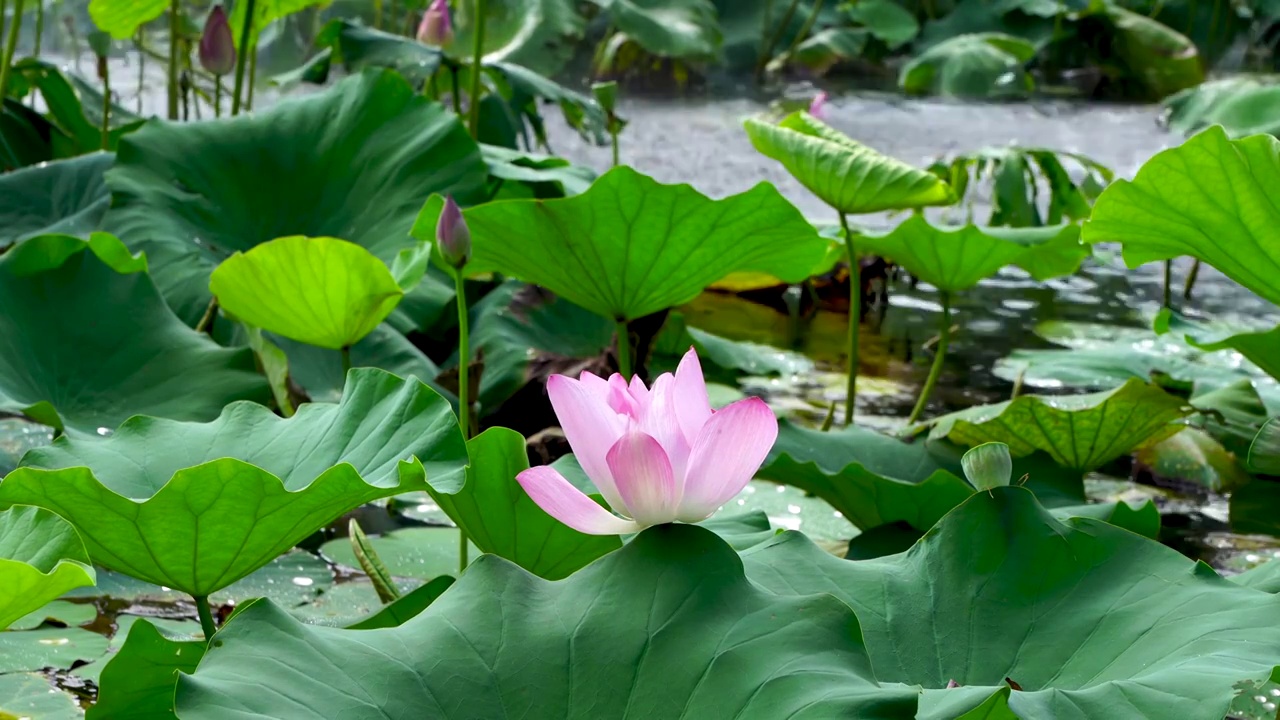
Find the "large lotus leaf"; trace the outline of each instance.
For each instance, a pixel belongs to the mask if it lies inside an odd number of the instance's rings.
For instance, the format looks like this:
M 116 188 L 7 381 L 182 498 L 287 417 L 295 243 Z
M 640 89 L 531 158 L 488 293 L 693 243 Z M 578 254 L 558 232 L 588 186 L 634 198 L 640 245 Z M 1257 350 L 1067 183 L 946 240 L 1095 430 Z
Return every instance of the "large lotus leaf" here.
M 44 234 L 86 235 L 96 229 L 109 204 L 109 196 L 103 184 L 103 174 L 115 158 L 107 152 L 87 155 L 35 166 L 0 176 L 0 248 L 22 240 Z
M 1280 139 L 1262 134 L 1232 141 L 1220 126 L 1210 127 L 1179 146 L 1161 152 L 1145 163 L 1132 181 L 1117 180 L 1100 195 L 1090 220 L 1083 227 L 1083 238 L 1088 243 L 1120 242 L 1129 267 L 1189 254 L 1201 259 L 1269 301 L 1280 304 Z
M 1151 99 L 1158 100 L 1179 91 L 1199 85 L 1205 78 L 1205 69 L 1195 43 L 1177 31 L 1152 18 L 1114 4 L 1105 4 L 1103 13 L 1110 22 L 1113 34 L 1110 44 L 1110 51 L 1118 61 L 1126 66 L 1129 72 L 1139 80 Z
M 870 34 L 884 42 L 890 50 L 894 50 L 913 40 L 920 31 L 920 26 L 914 14 L 903 6 L 891 0 L 860 0 L 843 8 L 844 14 L 864 27 Z
M 404 79 L 392 72 L 371 70 L 349 78 L 316 95 L 283 102 L 263 112 L 214 121 L 177 124 L 154 121 L 122 140 L 115 167 L 105 177 L 114 199 L 105 221 L 132 248 L 146 250 L 157 284 L 179 316 L 194 326 L 210 301 L 208 278 L 214 267 L 234 253 L 277 238 L 293 235 L 340 238 L 365 247 L 390 267 L 400 252 L 416 243 L 407 233 L 424 198 L 433 192 L 452 194 L 462 202 L 482 185 L 487 173 L 478 149 L 452 111 L 417 94 Z M 414 294 L 409 295 L 401 306 L 414 316 Z
M 1135 453 L 1135 459 L 1157 477 L 1166 480 L 1195 484 L 1217 493 L 1227 492 L 1245 484 L 1250 479 L 1243 467 L 1244 457 L 1228 451 L 1220 442 L 1207 432 L 1195 427 L 1186 427 L 1171 436 L 1142 448 Z
M 345 19 L 335 19 L 326 25 L 315 38 L 315 48 L 329 48 L 331 53 L 318 55 L 312 62 L 315 75 L 304 76 L 305 80 L 322 83 L 329 78 L 329 62 L 340 61 L 347 72 L 359 72 L 367 68 L 386 68 L 394 70 L 416 85 L 428 81 L 440 67 L 443 54 L 440 48 L 424 44 L 406 36 L 387 32 Z
M 1247 461 L 1250 468 L 1256 472 L 1280 476 L 1280 418 L 1273 417 L 1263 424 L 1252 442 L 1247 455 Z
M 838 212 L 853 214 L 951 204 L 955 198 L 949 186 L 931 173 L 880 153 L 851 139 L 805 112 L 796 112 L 774 125 L 756 118 L 749 118 L 743 123 L 754 147 L 763 154 L 781 163 L 803 185 Z
M 1167 718 L 1218 720 L 1226 714 L 1239 681 L 1267 679 L 1280 658 L 1280 598 L 1225 581 L 1209 568 L 1155 542 L 1091 518 L 1057 519 L 1043 509 L 1024 488 L 1008 487 L 974 494 L 906 553 L 853 563 L 829 556 L 798 533 L 788 533 L 743 554 L 749 578 L 758 585 L 782 594 L 832 593 L 848 603 L 859 616 L 876 671 L 882 679 L 924 687 L 919 718 L 929 720 L 953 718 L 985 701 L 995 690 L 1017 683 L 1007 702 L 1015 718 Z
M 256 570 L 349 509 L 379 497 L 425 488 L 428 477 L 433 485 L 450 490 L 460 484 L 467 455 L 449 402 L 424 385 L 371 368 L 351 371 L 341 404 L 303 404 L 292 418 L 284 419 L 253 403 L 233 403 L 213 423 L 186 423 L 140 416 L 130 419 L 110 438 L 89 440 L 63 439 L 27 454 L 21 467 L 0 483 L 0 504 L 36 504 L 64 515 L 80 529 L 96 562 L 137 578 L 199 596 L 215 592 Z
M 541 286 L 570 301 L 612 320 L 630 320 L 690 301 L 714 282 L 737 270 L 767 272 L 789 283 L 805 279 L 826 253 L 827 244 L 797 210 L 766 182 L 746 192 L 719 200 L 709 199 L 688 185 L 663 185 L 623 165 L 605 174 L 582 195 L 561 199 L 493 202 L 463 211 L 473 239 L 473 256 L 466 269 L 471 273 L 497 272 Z M 426 204 L 412 232 L 417 238 L 433 238 L 442 203 L 437 196 Z
M 179 673 L 193 673 L 206 650 L 206 640 L 178 640 L 146 620 L 133 622 L 122 645 L 102 670 L 98 683 L 100 688 L 97 700 L 85 715 L 86 720 L 110 720 L 114 718 L 146 718 L 153 720 L 174 718 L 174 692 Z
M 393 717 L 566 719 L 694 717 L 779 718 L 911 718 L 915 709 L 915 690 L 877 685 L 862 645 L 857 618 L 842 603 L 822 595 L 783 598 L 752 586 L 733 550 L 709 530 L 684 524 L 649 528 L 625 546 L 561 581 L 545 581 L 496 556 L 481 556 L 454 585 L 422 613 L 397 628 L 354 631 L 307 626 L 266 602 L 255 603 L 227 624 L 194 675 L 180 677 L 176 706 L 183 720 L 271 718 Z M 406 654 L 406 647 L 430 649 Z
M 1229 135 L 1236 138 L 1262 133 L 1274 135 L 1280 134 L 1280 84 L 1275 76 L 1259 77 L 1249 75 L 1211 80 L 1162 100 L 1167 111 L 1166 120 L 1169 129 L 1188 135 L 1219 123 Z
M 485 3 L 486 14 L 483 63 L 507 62 L 519 65 L 548 76 L 555 76 L 573 56 L 577 40 L 582 37 L 585 23 L 572 0 L 490 0 Z M 457 34 L 451 47 L 455 52 L 464 52 L 469 57 L 473 44 L 474 4 L 460 3 L 455 16 Z
M 33 109 L 21 103 L 16 97 L 0 98 L 0 169 L 12 170 L 54 160 L 58 157 L 54 144 L 62 139 L 60 131 L 47 119 Z
M 300 342 L 336 350 L 354 345 L 381 324 L 405 294 L 400 282 L 416 284 L 425 269 L 426 254 L 408 278 L 398 281 L 384 262 L 360 246 L 337 238 L 292 236 L 269 241 L 224 260 L 211 274 L 210 289 L 224 310 L 246 323 Z
M 799 44 L 789 58 L 792 63 L 800 65 L 816 75 L 823 76 L 839 63 L 852 61 L 861 57 L 867 43 L 868 35 L 866 31 L 860 28 L 827 28 L 809 36 L 805 41 Z
M 1184 427 L 1178 421 L 1193 410 L 1184 400 L 1164 392 L 1159 387 L 1131 378 L 1121 387 L 1106 392 L 1071 396 L 1024 395 L 1002 403 L 974 407 L 931 420 L 930 439 L 947 438 L 962 445 L 975 446 L 987 442 L 1005 442 L 1014 456 L 1028 455 L 1038 450 L 1046 452 L 1060 465 L 1084 472 L 1096 469 L 1144 445 L 1160 441 Z
M 95 575 L 84 546 L 74 527 L 65 520 L 52 512 L 37 507 L 19 506 L 0 512 L 0 630 L 72 589 L 94 583 Z
M 493 428 L 467 442 L 471 462 L 466 483 L 456 494 L 427 489 L 439 506 L 462 528 L 481 551 L 495 554 L 511 561 L 540 577 L 555 580 L 568 576 L 597 558 L 619 548 L 621 544 L 617 536 L 596 536 L 583 534 L 566 526 L 546 513 L 527 495 L 515 480 L 516 475 L 529 467 L 524 439 L 520 434 L 505 428 Z
M 1213 329 L 1204 327 L 1176 313 L 1163 309 L 1155 320 L 1154 326 L 1157 333 L 1172 332 L 1182 333 L 1186 342 L 1193 347 L 1206 351 L 1233 350 L 1274 378 L 1280 380 L 1280 326 L 1267 330 L 1234 334 L 1217 332 Z
M 866 234 L 857 236 L 855 243 L 861 251 L 886 257 L 903 266 L 913 275 L 943 291 L 956 292 L 970 288 L 1008 264 L 1019 265 L 1038 280 L 1074 273 L 1091 250 L 1080 242 L 1078 225 L 1018 228 L 965 226 L 957 228 L 939 228 L 916 214 L 883 235 Z
M 656 56 L 688 60 L 707 61 L 719 55 L 722 40 L 714 3 L 710 0 L 589 0 L 608 12 L 611 25 L 637 43 L 646 51 Z
M 251 28 L 250 43 L 257 50 L 259 43 L 259 37 L 272 23 L 311 7 L 329 5 L 328 0 L 255 0 L 252 6 L 254 10 L 254 22 Z M 229 20 L 235 45 L 239 49 L 244 26 L 250 4 L 246 2 L 234 2 Z
M 38 92 L 41 101 L 47 109 L 47 117 L 62 133 L 52 141 L 57 153 L 61 158 L 102 151 L 102 113 L 103 99 L 100 89 L 74 73 L 66 72 L 54 64 L 33 58 L 27 58 L 13 64 L 14 84 L 26 84 L 28 94 Z M 120 137 L 140 127 L 143 120 L 129 110 L 113 103 L 108 117 L 109 127 L 106 150 L 116 150 Z
M 88 9 L 90 17 L 99 29 L 109 33 L 116 39 L 125 39 L 133 36 L 139 27 L 161 16 L 170 5 L 169 0 L 89 0 Z
M 938 520 L 972 493 L 974 489 L 957 474 L 958 468 L 944 457 L 934 454 L 927 442 L 908 443 L 855 426 L 824 432 L 803 428 L 784 420 L 780 423 L 779 436 L 768 460 L 757 473 L 757 477 L 797 487 L 826 501 L 858 528 L 866 529 L 902 521 L 922 532 L 933 526 Z
M 903 67 L 899 77 L 899 85 L 905 92 L 917 94 L 936 93 L 949 96 L 975 98 L 1023 96 L 1032 88 L 1033 83 L 1024 66 L 1036 55 L 1036 46 L 1021 38 L 999 33 L 975 33 L 956 36 L 931 47 Z
M 0 344 L 0 411 L 21 412 L 38 421 L 70 431 L 91 433 L 112 428 L 136 413 L 188 420 L 205 420 L 216 417 L 226 403 L 239 399 L 267 400 L 270 396 L 265 380 L 255 372 L 253 356 L 248 349 L 227 350 L 187 327 L 171 313 L 146 272 L 146 259 L 131 256 L 118 239 L 105 234 L 96 234 L 88 241 L 58 234 L 29 239 L 0 257 L 0 334 L 7 341 Z

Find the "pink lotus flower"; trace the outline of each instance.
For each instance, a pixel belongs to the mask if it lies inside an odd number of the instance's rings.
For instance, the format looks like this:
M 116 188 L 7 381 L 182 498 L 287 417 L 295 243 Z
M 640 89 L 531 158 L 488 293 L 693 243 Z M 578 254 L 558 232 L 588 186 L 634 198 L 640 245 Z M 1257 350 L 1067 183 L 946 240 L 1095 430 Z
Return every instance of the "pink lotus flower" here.
M 416 35 L 417 40 L 422 43 L 439 47 L 443 47 L 451 43 L 454 33 L 450 12 L 447 0 L 434 0 L 425 12 L 418 27 Z
M 711 409 L 697 354 L 692 348 L 683 358 L 675 374 L 662 374 L 649 389 L 636 377 L 628 384 L 619 373 L 606 380 L 585 371 L 578 380 L 554 374 L 547 383 L 551 403 L 579 463 L 613 510 L 623 517 L 608 512 L 549 466 L 530 468 L 516 476 L 522 487 L 542 509 L 565 524 L 584 533 L 602 535 L 633 533 L 646 527 L 676 521 L 692 523 L 707 518 L 746 486 L 769 452 L 778 434 L 777 420 L 767 405 L 758 398 L 743 399 L 715 412 Z
M 825 91 L 820 91 L 813 99 L 808 109 L 808 114 L 818 119 L 825 119 L 826 115 L 825 106 L 829 97 Z

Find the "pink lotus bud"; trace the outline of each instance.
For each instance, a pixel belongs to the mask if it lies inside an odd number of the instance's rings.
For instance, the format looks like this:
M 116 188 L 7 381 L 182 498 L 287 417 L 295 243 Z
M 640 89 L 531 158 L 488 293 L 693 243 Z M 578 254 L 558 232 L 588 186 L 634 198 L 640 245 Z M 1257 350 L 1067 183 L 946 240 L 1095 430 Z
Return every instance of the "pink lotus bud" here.
M 218 76 L 226 75 L 234 70 L 236 62 L 236 49 L 226 13 L 221 5 L 215 5 L 207 17 L 199 45 L 199 62 L 206 71 Z
M 434 0 L 425 12 L 419 25 L 416 36 L 418 41 L 424 44 L 440 47 L 445 47 L 453 41 L 454 33 L 450 12 L 447 0 Z
M 619 373 L 606 380 L 585 371 L 577 381 L 562 375 L 551 375 L 547 384 L 550 400 L 569 443 L 585 472 L 615 512 L 608 512 L 548 465 L 519 472 L 516 480 L 545 512 L 580 532 L 599 535 L 634 533 L 646 527 L 678 521 L 692 523 L 704 520 L 743 489 L 761 466 L 777 437 L 778 423 L 770 408 L 759 398 L 747 398 L 713 412 L 696 352 L 690 348 L 674 374 L 663 374 L 648 388 L 636 377 L 628 384 Z
M 819 119 L 825 119 L 826 115 L 825 106 L 829 96 L 825 91 L 821 91 L 813 98 L 807 112 L 812 116 Z
M 468 261 L 471 254 L 471 236 L 460 209 L 451 196 L 446 198 L 445 204 L 438 221 L 436 236 L 439 250 L 442 257 L 453 268 L 462 268 Z

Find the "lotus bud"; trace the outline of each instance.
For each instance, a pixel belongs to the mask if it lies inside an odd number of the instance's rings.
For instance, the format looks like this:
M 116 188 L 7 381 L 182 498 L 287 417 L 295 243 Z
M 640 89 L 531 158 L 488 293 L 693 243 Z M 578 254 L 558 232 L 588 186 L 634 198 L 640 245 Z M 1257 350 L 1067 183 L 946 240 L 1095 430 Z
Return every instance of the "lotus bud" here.
M 440 47 L 445 47 L 452 42 L 454 35 L 453 25 L 447 0 L 434 0 L 425 12 L 419 25 L 416 36 L 417 40 L 424 44 Z
M 444 208 L 438 222 L 436 236 L 440 254 L 447 264 L 455 268 L 461 268 L 469 261 L 471 254 L 471 235 L 459 207 L 451 197 L 447 197 Z
M 825 119 L 826 115 L 825 107 L 829 96 L 825 91 L 820 91 L 812 100 L 808 109 L 808 113 L 812 116 L 819 119 Z
M 207 71 L 217 76 L 227 75 L 234 70 L 236 63 L 236 52 L 232 33 L 226 13 L 221 5 L 215 5 L 207 17 L 199 45 L 199 60 L 202 67 Z

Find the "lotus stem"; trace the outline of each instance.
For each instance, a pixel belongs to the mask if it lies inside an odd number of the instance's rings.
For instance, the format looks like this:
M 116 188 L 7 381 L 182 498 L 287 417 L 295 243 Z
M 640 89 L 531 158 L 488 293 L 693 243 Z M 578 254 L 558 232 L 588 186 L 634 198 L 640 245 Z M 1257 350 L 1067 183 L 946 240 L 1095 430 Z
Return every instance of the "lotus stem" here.
M 617 348 L 617 357 L 620 374 L 629 381 L 632 375 L 632 363 L 629 330 L 626 319 L 619 319 L 616 324 Z
M 1172 259 L 1165 261 L 1163 273 L 1163 308 L 1172 308 L 1171 284 L 1172 286 Z
M 169 120 L 176 121 L 179 116 L 179 97 L 178 76 L 180 20 L 180 0 L 171 0 L 169 15 L 169 44 L 168 67 L 168 101 L 167 116 Z
M 108 59 L 104 56 L 99 58 L 99 69 L 103 85 L 103 90 L 101 128 L 101 151 L 109 151 L 110 134 L 109 127 L 109 121 L 111 109 L 111 97 L 109 67 Z M 42 5 L 43 0 L 39 0 Z
M 345 387 L 346 378 L 352 368 L 351 351 L 349 345 L 342 347 L 340 351 L 342 371 L 343 381 Z
M 460 86 L 458 78 L 458 69 L 456 65 L 451 65 L 449 68 L 451 75 L 451 96 L 453 108 L 456 116 L 457 115 L 460 119 L 462 115 L 460 95 Z
M 473 53 L 471 71 L 471 83 L 469 99 L 469 127 L 472 138 L 478 140 L 482 59 L 486 17 L 486 0 L 475 0 L 474 4 L 476 16 L 473 40 Z
M 21 22 L 24 0 L 16 0 L 11 21 L 7 28 L 7 38 L 3 51 L 3 56 L 0 60 L 0 105 L 6 96 L 13 58 L 16 50 Z
M 193 596 L 196 606 L 203 633 L 205 637 L 206 644 L 210 642 L 217 630 L 208 598 L 208 596 Z
M 373 25 L 376 29 L 383 30 L 382 7 L 382 0 L 374 0 L 373 7 L 374 5 L 374 16 Z
M 1197 280 L 1201 265 L 1201 260 L 1197 257 L 1193 263 L 1192 267 L 1186 279 L 1184 287 L 1183 296 L 1184 300 L 1191 300 L 1194 286 Z
M 32 56 L 38 58 L 42 48 L 42 38 L 44 27 L 44 0 L 38 0 L 36 4 L 35 32 L 34 45 Z
M 381 602 L 387 604 L 399 599 L 401 595 L 390 573 L 380 558 L 355 518 L 351 518 L 348 527 L 349 535 L 355 557 L 360 565 L 372 582 Z
M 143 111 L 143 98 L 145 83 L 145 62 L 147 54 L 144 50 L 143 45 L 143 30 L 139 28 L 135 37 L 135 47 L 137 51 L 138 68 L 137 83 L 136 113 L 141 115 Z
M 462 268 L 456 268 L 454 272 L 456 304 L 458 312 L 458 335 L 459 357 L 458 372 L 459 424 L 464 441 L 470 439 L 471 418 L 469 368 L 470 358 L 468 309 L 465 290 L 465 276 Z M 468 564 L 468 536 L 464 528 L 459 524 L 459 573 L 464 572 Z
M 247 74 L 247 88 L 244 106 L 245 111 L 251 111 L 253 106 L 253 98 L 256 85 L 256 59 L 257 53 L 255 40 L 252 47 L 249 52 Z
M 198 322 L 195 328 L 195 332 L 204 332 L 211 335 L 213 323 L 217 314 L 218 302 L 215 296 L 208 304 L 205 312 Z
M 757 83 L 762 81 L 766 67 L 771 59 L 773 49 L 781 39 L 782 35 L 794 17 L 799 4 L 799 0 L 792 0 L 781 21 L 768 41 L 761 49 L 756 68 L 756 77 Z
M 233 90 L 231 116 L 239 115 L 241 107 L 243 86 L 250 40 L 251 31 L 256 13 L 256 0 L 247 0 L 245 22 L 241 32 L 239 47 L 239 52 L 236 59 L 235 78 Z
M 222 81 L 221 77 L 217 77 L 215 80 L 213 107 L 215 114 L 215 118 L 220 117 L 221 113 L 221 98 L 223 90 Z
M 619 133 L 615 131 L 611 128 L 610 135 L 611 135 L 612 155 L 612 167 L 616 167 L 620 164 L 619 141 Z
M 951 327 L 951 317 L 950 294 L 944 290 L 940 295 L 942 310 L 942 321 L 934 358 L 931 368 L 915 405 L 907 421 L 908 425 L 914 424 L 921 414 L 927 404 L 928 399 L 941 374 L 949 343 Z
M 861 285 L 860 268 L 853 242 L 853 238 L 844 212 L 838 213 L 849 261 L 850 275 L 849 319 L 848 328 L 848 373 L 844 425 L 850 425 L 854 420 L 856 402 L 856 384 L 859 365 L 859 336 L 861 313 Z

